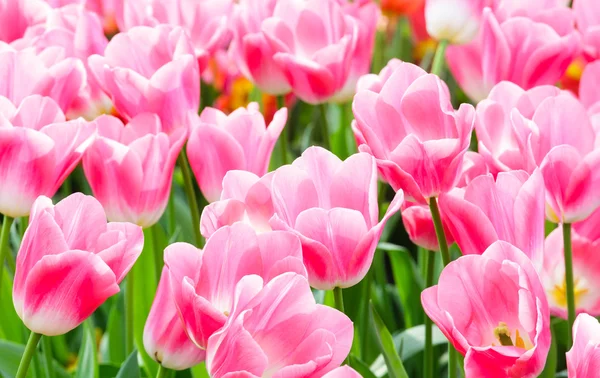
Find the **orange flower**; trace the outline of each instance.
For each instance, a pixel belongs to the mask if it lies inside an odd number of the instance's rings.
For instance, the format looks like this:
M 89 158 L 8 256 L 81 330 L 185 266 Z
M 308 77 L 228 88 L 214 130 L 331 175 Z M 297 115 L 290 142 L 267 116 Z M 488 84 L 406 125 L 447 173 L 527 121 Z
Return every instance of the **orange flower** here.
M 383 12 L 390 13 L 400 15 L 407 15 L 412 13 L 424 4 L 424 0 L 381 0 L 381 8 Z

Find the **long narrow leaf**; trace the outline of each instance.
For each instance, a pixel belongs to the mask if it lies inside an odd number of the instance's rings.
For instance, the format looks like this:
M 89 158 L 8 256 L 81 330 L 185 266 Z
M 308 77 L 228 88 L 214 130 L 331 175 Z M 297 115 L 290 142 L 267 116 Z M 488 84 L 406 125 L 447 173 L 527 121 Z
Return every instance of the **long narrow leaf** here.
M 391 378 L 408 378 L 408 376 L 401 360 L 395 348 L 392 336 L 388 330 L 372 304 L 371 305 L 371 314 L 380 346 L 387 365 L 389 374 Z

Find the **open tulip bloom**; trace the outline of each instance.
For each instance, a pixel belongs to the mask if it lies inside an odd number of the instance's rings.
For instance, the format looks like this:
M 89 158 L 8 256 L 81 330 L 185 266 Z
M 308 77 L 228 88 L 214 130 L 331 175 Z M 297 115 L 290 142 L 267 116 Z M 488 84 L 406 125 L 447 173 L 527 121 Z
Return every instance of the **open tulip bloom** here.
M 600 0 L 0 0 L 0 377 L 284 378 L 600 378 L 600 361 L 600 279 Z
M 13 293 L 15 310 L 28 328 L 33 332 L 51 336 L 63 334 L 75 328 L 94 312 L 109 297 L 119 292 L 119 284 L 129 271 L 142 251 L 143 235 L 140 227 L 130 223 L 111 222 L 107 223 L 105 214 L 99 202 L 92 197 L 76 193 L 53 205 L 49 198 L 41 196 L 33 205 L 28 229 L 25 234 L 18 254 Z

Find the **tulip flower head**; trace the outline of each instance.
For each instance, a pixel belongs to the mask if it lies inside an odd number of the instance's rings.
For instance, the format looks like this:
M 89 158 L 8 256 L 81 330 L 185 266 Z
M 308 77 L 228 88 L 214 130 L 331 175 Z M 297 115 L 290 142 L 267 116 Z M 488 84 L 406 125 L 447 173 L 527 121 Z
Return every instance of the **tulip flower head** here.
M 206 365 L 211 377 L 218 378 L 230 376 L 237 373 L 241 376 L 254 377 L 276 376 L 294 378 L 319 378 L 338 367 L 349 353 L 353 337 L 353 326 L 351 320 L 344 314 L 330 307 L 316 304 L 308 283 L 304 276 L 293 273 L 284 273 L 265 283 L 258 275 L 245 276 L 237 285 L 233 307 L 233 311 L 228 318 L 225 327 L 216 333 L 209 339 Z M 355 377 L 351 371 L 343 377 Z
M 353 111 L 356 119 L 352 126 L 360 151 L 368 153 L 375 157 L 380 174 L 396 190 L 402 189 L 410 201 L 426 204 L 428 198 L 434 197 L 453 188 L 459 180 L 464 155 L 469 146 L 475 111 L 471 105 L 465 104 L 461 105 L 458 111 L 453 110 L 448 89 L 439 77 L 427 73 L 415 65 L 393 60 L 381 72 L 379 76 L 367 75 L 360 80 L 358 92 L 354 98 Z
M 446 40 L 453 44 L 462 44 L 470 42 L 478 34 L 482 16 L 482 12 L 486 3 L 486 0 L 427 0 L 425 7 L 425 15 L 428 33 L 434 38 L 439 41 Z
M 510 81 L 525 89 L 531 89 L 541 85 L 553 85 L 562 77 L 569 65 L 580 52 L 581 36 L 574 28 L 572 17 L 568 12 L 558 12 L 545 19 L 533 19 L 525 17 L 510 17 L 505 20 L 500 19 L 488 8 L 483 11 L 482 29 L 480 35 L 467 45 L 449 47 L 446 54 L 450 70 L 460 86 L 471 99 L 479 101 L 485 98 L 494 86 L 502 81 Z
M 144 327 L 143 341 L 144 347 L 149 356 L 164 367 L 169 369 L 178 370 L 188 369 L 204 361 L 206 352 L 194 344 L 187 335 L 183 323 L 177 310 L 175 299 L 171 296 L 172 291 L 168 267 L 163 267 L 160 280 L 154 300 Z
M 75 193 L 54 205 L 48 197 L 40 196 L 32 207 L 29 226 L 26 231 L 17 258 L 13 292 L 13 300 L 16 312 L 30 331 L 49 336 L 61 335 L 77 327 L 99 307 L 109 297 L 119 292 L 119 284 L 133 266 L 143 247 L 143 234 L 140 227 L 129 223 L 112 222 L 107 223 L 105 214 L 100 203 L 91 196 Z
M 201 215 L 200 226 L 202 235 L 208 240 L 219 228 L 239 222 L 244 222 L 250 225 L 257 233 L 271 231 L 269 221 L 274 213 L 271 197 L 271 182 L 273 174 L 269 173 L 261 178 L 250 172 L 234 170 L 227 172 L 223 180 L 223 189 L 220 200 L 205 206 Z
M 567 366 L 569 378 L 586 378 L 595 376 L 600 370 L 600 325 L 597 320 L 588 314 L 582 313 L 576 319 L 573 326 L 573 330 L 574 340 L 572 348 L 566 354 Z
M 174 243 L 165 250 L 165 264 L 168 270 L 171 287 L 171 294 L 174 299 L 188 336 L 199 347 L 206 348 L 209 337 L 223 327 L 232 312 L 237 283 L 246 275 L 259 275 L 266 283 L 281 273 L 294 272 L 306 276 L 306 270 L 302 262 L 300 241 L 291 233 L 282 231 L 265 233 L 257 235 L 251 227 L 241 222 L 219 229 L 207 242 L 203 251 L 185 243 Z
M 50 98 L 33 95 L 27 97 L 16 106 L 8 99 L 0 96 L 0 168 L 0 213 L 12 217 L 27 216 L 35 200 L 39 195 L 53 196 L 64 181 L 77 165 L 86 149 L 93 142 L 95 135 L 95 126 L 81 119 L 66 122 L 63 113 L 56 102 Z
M 290 165 L 282 166 L 274 172 L 271 185 L 271 197 L 273 202 L 274 214 L 270 221 L 272 228 L 292 231 L 301 239 L 304 262 L 308 271 L 309 281 L 312 287 L 326 290 L 336 287 L 350 287 L 362 280 L 370 267 L 379 238 L 388 219 L 399 210 L 404 199 L 402 191 L 398 192 L 381 221 L 378 221 L 377 188 L 377 171 L 374 158 L 366 153 L 359 153 L 351 156 L 343 162 L 329 151 L 319 147 L 310 147 Z
M 149 227 L 156 223 L 162 215 L 168 202 L 175 162 L 184 142 L 185 131 L 181 128 L 168 135 L 161 131 L 161 122 L 157 115 L 146 113 L 135 117 L 125 126 L 118 118 L 111 116 L 102 116 L 96 119 L 99 136 L 85 154 L 83 161 L 84 172 L 94 194 L 106 209 L 110 221 L 128 221 L 144 227 Z
M 137 26 L 154 26 L 164 24 L 181 27 L 189 35 L 201 72 L 207 67 L 209 57 L 215 53 L 217 49 L 224 48 L 229 41 L 231 32 L 228 23 L 234 4 L 234 0 L 172 0 L 168 1 L 158 0 L 143 1 L 133 0 L 125 0 L 118 14 L 117 22 L 121 31 L 127 31 Z
M 240 0 L 234 9 L 231 22 L 233 33 L 233 38 L 229 50 L 230 55 L 243 75 L 254 83 L 261 91 L 274 95 L 282 95 L 290 92 L 291 88 L 285 75 L 285 71 L 276 63 L 274 56 L 276 51 L 262 31 L 263 21 L 273 16 L 277 0 Z
M 104 33 L 102 25 L 98 15 L 79 5 L 73 4 L 60 8 L 51 10 L 48 14 L 45 22 L 29 27 L 23 37 L 11 44 L 14 48 L 23 49 L 31 47 L 39 54 L 61 55 L 65 58 L 69 57 L 80 59 L 86 67 L 87 81 L 84 81 L 84 86 L 67 110 L 68 119 L 76 118 L 80 115 L 92 120 L 99 114 L 108 113 L 113 108 L 110 100 L 101 89 L 99 84 L 95 82 L 87 66 L 87 59 L 90 55 L 103 53 L 108 41 Z
M 458 188 L 440 196 L 439 205 L 451 234 L 455 239 L 463 254 L 481 254 L 493 243 L 498 240 L 504 240 L 519 248 L 539 267 L 542 261 L 544 237 L 544 186 L 541 173 L 537 171 L 530 176 L 524 171 L 500 172 L 495 179 L 491 174 L 476 177 L 464 189 Z
M 135 27 L 124 33 L 120 33 L 111 39 L 104 52 L 104 56 L 93 55 L 88 58 L 89 67 L 96 80 L 110 97 L 119 115 L 128 120 L 139 114 L 148 112 L 157 114 L 161 119 L 163 130 L 169 134 L 178 128 L 188 129 L 190 113 L 196 114 L 200 101 L 199 69 L 194 54 L 194 50 L 188 37 L 183 29 L 166 25 L 159 25 L 155 27 L 140 26 Z
M 0 40 L 9 43 L 22 37 L 29 26 L 38 24 L 44 22 L 51 8 L 44 0 L 0 0 Z
M 465 372 L 467 377 L 514 377 L 535 378 L 543 370 L 551 342 L 549 309 L 545 293 L 534 267 L 526 255 L 517 248 L 503 241 L 493 243 L 482 255 L 463 256 L 447 265 L 441 274 L 438 285 L 426 289 L 422 292 L 421 301 L 427 315 L 433 320 L 459 353 L 465 356 Z
M 66 57 L 54 50 L 50 50 L 46 53 L 37 54 L 36 50 L 32 47 L 18 50 L 11 46 L 0 42 L 0 74 L 4 79 L 0 83 L 0 95 L 8 98 L 15 104 L 20 104 L 27 96 L 35 94 L 50 97 L 59 105 L 63 112 L 67 111 L 84 87 L 86 74 L 84 65 L 79 59 Z
M 595 316 L 600 316 L 600 296 L 597 289 L 596 277 L 600 264 L 596 251 L 600 248 L 600 240 L 589 239 L 589 236 L 573 230 L 571 243 L 572 249 L 574 284 L 575 308 L 577 313 L 585 312 Z M 543 268 L 541 274 L 542 282 L 546 290 L 551 311 L 553 315 L 567 319 L 567 300 L 565 276 L 564 253 L 562 231 L 561 225 L 547 236 L 545 243 L 545 248 Z
M 271 155 L 276 142 L 287 120 L 287 108 L 280 109 L 275 115 L 272 122 L 267 126 L 257 103 L 250 103 L 247 108 L 239 108 L 228 116 L 215 108 L 206 108 L 192 127 L 187 148 L 187 153 L 192 170 L 206 199 L 210 202 L 218 200 L 221 194 L 223 178 L 229 170 L 245 170 L 262 177 L 267 171 Z
M 313 104 L 325 102 L 344 87 L 350 74 L 354 55 L 359 36 L 358 20 L 346 13 L 340 4 L 336 1 L 308 0 L 279 0 L 276 4 L 272 16 L 262 23 L 262 30 L 274 53 L 273 58 L 286 77 L 296 96 L 306 102 Z

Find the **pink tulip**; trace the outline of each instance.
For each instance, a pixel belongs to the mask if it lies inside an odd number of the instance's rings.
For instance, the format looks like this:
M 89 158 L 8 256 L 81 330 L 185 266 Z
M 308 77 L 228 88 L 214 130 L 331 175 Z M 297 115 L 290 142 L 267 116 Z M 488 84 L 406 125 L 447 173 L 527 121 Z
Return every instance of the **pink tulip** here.
M 426 0 L 425 15 L 427 30 L 430 36 L 439 41 L 446 40 L 453 44 L 464 44 L 469 42 L 476 36 L 480 26 L 483 10 L 486 5 L 487 1 L 483 0 Z
M 594 0 L 575 0 L 573 3 L 573 10 L 575 15 L 577 26 L 583 36 L 583 52 L 587 59 L 594 60 L 600 58 L 600 4 Z
M 109 220 L 131 222 L 146 228 L 156 223 L 162 215 L 168 203 L 175 161 L 184 143 L 185 130 L 179 129 L 168 135 L 161 131 L 161 122 L 156 114 L 144 113 L 133 118 L 126 127 L 119 119 L 111 116 L 101 116 L 95 122 L 98 126 L 99 136 L 86 153 L 83 160 L 84 171 L 93 192 L 105 209 Z
M 222 182 L 226 173 L 231 170 L 246 170 L 260 176 L 267 172 L 270 159 L 276 141 L 285 125 L 287 117 L 287 108 L 280 109 L 275 115 L 272 122 L 267 126 L 257 103 L 252 103 L 246 108 L 239 108 L 229 115 L 213 108 L 204 109 L 197 124 L 191 130 L 189 141 L 187 145 L 187 154 L 193 171 L 203 195 L 210 202 L 218 200 L 222 190 Z
M 176 370 L 184 370 L 192 367 L 205 360 L 205 351 L 194 344 L 187 335 L 176 306 L 175 300 L 171 295 L 172 291 L 168 268 L 164 266 L 157 291 L 144 328 L 143 341 L 144 347 L 149 356 L 166 368 Z
M 202 348 L 206 348 L 209 337 L 224 325 L 232 311 L 237 284 L 246 275 L 258 275 L 267 282 L 283 272 L 292 272 L 307 275 L 302 262 L 300 241 L 290 232 L 270 232 L 257 235 L 251 227 L 241 222 L 218 229 L 208 241 L 203 251 L 185 243 L 175 243 L 165 249 L 165 263 L 169 273 L 172 294 L 188 335 L 195 344 Z
M 22 37 L 29 26 L 44 22 L 50 8 L 46 2 L 42 0 L 0 0 L 0 40 L 9 43 Z
M 79 4 L 84 5 L 86 9 L 97 14 L 101 21 L 105 32 L 108 36 L 117 33 L 116 16 L 116 12 L 122 8 L 125 0 L 46 0 L 46 2 L 56 9 L 71 4 Z
M 464 155 L 468 148 L 475 113 L 472 106 L 463 103 L 457 112 L 452 107 L 448 88 L 439 77 L 427 73 L 417 66 L 392 60 L 377 79 L 369 75 L 359 82 L 359 90 L 353 101 L 353 111 L 356 119 L 352 126 L 359 145 L 359 150 L 373 155 L 376 159 L 380 174 L 396 190 L 402 189 L 410 201 L 426 204 L 428 198 L 436 196 L 453 188 L 458 181 Z
M 269 222 L 273 228 L 292 231 L 299 236 L 302 243 L 303 257 L 308 273 L 309 281 L 312 287 L 325 290 L 337 287 L 350 287 L 361 281 L 370 267 L 379 238 L 388 219 L 399 210 L 404 200 L 402 190 L 397 193 L 382 220 L 378 222 L 377 185 L 377 172 L 374 158 L 367 154 L 361 153 L 353 155 L 343 162 L 332 153 L 320 147 L 310 147 L 297 159 L 291 164 L 279 168 L 273 173 L 271 195 L 275 213 Z
M 577 313 L 585 312 L 595 316 L 600 316 L 600 292 L 598 294 L 597 275 L 600 270 L 600 258 L 597 252 L 600 247 L 600 240 L 591 240 L 575 231 L 572 231 L 572 248 L 574 280 L 575 307 Z M 548 235 L 545 242 L 545 248 L 543 268 L 540 275 L 546 292 L 552 314 L 567 320 L 567 306 L 562 226 L 560 226 Z
M 582 313 L 576 319 L 573 326 L 574 343 L 571 349 L 566 354 L 568 373 L 568 378 L 590 378 L 595 376 L 600 370 L 600 325 L 597 320 L 588 314 Z
M 551 150 L 544 159 L 540 167 L 546 188 L 546 218 L 555 223 L 571 223 L 585 219 L 600 206 L 600 194 L 597 189 L 600 184 L 600 150 L 595 150 L 588 154 L 584 154 L 574 146 L 568 145 L 559 145 Z
M 67 110 L 79 94 L 85 84 L 85 68 L 80 60 L 73 58 L 65 58 L 62 52 L 54 49 L 37 54 L 32 47 L 18 51 L 14 48 L 0 42 L 0 77 L 4 78 L 0 83 L 0 95 L 8 98 L 15 104 L 19 104 L 26 97 L 33 94 L 37 94 L 50 97 L 55 100 L 63 111 Z
M 355 18 L 345 13 L 342 7 L 335 1 L 309 0 L 279 0 L 274 9 L 273 16 L 262 22 L 262 30 L 268 42 L 275 53 L 273 57 L 276 63 L 284 73 L 296 96 L 306 102 L 313 104 L 325 102 L 343 88 L 350 74 L 352 62 L 359 36 L 359 25 Z
M 119 292 L 119 284 L 133 266 L 143 247 L 143 234 L 141 228 L 129 223 L 108 223 L 101 205 L 92 197 L 76 192 L 53 206 L 50 198 L 40 196 L 33 205 L 29 225 L 25 233 L 17 258 L 13 292 L 13 300 L 16 312 L 31 331 L 49 336 L 64 334 L 77 327 L 99 307 L 109 297 Z
M 347 0 L 337 0 L 344 9 L 344 13 L 355 18 L 358 26 L 358 33 L 355 51 L 351 59 L 351 66 L 349 75 L 343 87 L 332 99 L 332 101 L 341 102 L 351 101 L 356 92 L 357 83 L 360 77 L 369 73 L 374 50 L 376 29 L 380 16 L 380 11 L 378 5 L 372 0 L 361 0 L 350 2 Z
M 167 24 L 183 28 L 189 36 L 202 71 L 207 66 L 209 57 L 215 53 L 217 49 L 224 48 L 228 42 L 231 34 L 228 23 L 228 19 L 233 9 L 234 0 L 173 0 L 169 1 L 157 0 L 142 1 L 136 0 L 124 0 L 117 22 L 121 31 L 127 31 L 136 26 L 155 26 L 161 24 Z
M 402 211 L 402 220 L 405 229 L 410 239 L 415 244 L 430 251 L 439 251 L 439 245 L 431 213 L 429 206 L 410 202 L 405 202 Z M 447 243 L 450 245 L 455 241 L 447 226 L 447 222 L 443 222 L 444 229 Z
M 600 61 L 595 61 L 586 65 L 580 80 L 579 93 L 579 99 L 591 115 L 596 115 L 600 114 L 600 94 L 597 90 L 596 85 L 600 77 Z M 597 131 L 599 126 L 598 117 L 597 117 L 592 121 Z
M 194 50 L 183 29 L 166 25 L 160 25 L 153 28 L 141 26 L 133 28 L 125 33 L 120 33 L 110 40 L 103 56 L 93 55 L 89 58 L 88 63 L 95 78 L 112 100 L 120 115 L 128 120 L 144 112 L 156 113 L 160 117 L 164 131 L 169 134 L 178 128 L 188 128 L 190 114 L 195 114 L 199 106 L 200 84 L 198 67 L 194 55 Z
M 591 120 L 582 104 L 569 93 L 550 86 L 542 86 L 526 91 L 511 83 L 503 82 L 495 86 L 487 99 L 478 104 L 475 129 L 479 140 L 479 151 L 485 158 L 493 173 L 504 171 L 521 169 L 531 172 L 541 164 L 546 155 L 553 147 L 563 144 L 571 145 L 583 154 L 591 152 L 594 148 L 595 133 Z M 578 132 L 571 132 L 570 124 L 577 124 Z
M 406 231 L 410 239 L 414 244 L 432 251 L 439 251 L 439 246 L 434 224 L 432 219 L 431 212 L 428 205 L 415 203 L 406 201 L 402 208 L 402 220 Z M 457 186 L 460 188 L 467 186 L 471 181 L 480 176 L 488 174 L 488 170 L 486 165 L 482 156 L 475 152 L 471 151 L 466 151 L 463 163 L 462 172 Z M 446 238 L 448 245 L 454 243 L 454 239 L 446 223 L 444 214 L 441 214 Z
M 96 14 L 79 5 L 74 4 L 50 11 L 45 22 L 28 28 L 23 38 L 13 42 L 12 46 L 19 49 L 33 47 L 37 54 L 59 54 L 64 57 L 77 58 L 84 62 L 88 76 L 87 58 L 93 54 L 102 54 L 108 42 L 100 20 Z M 111 112 L 112 104 L 109 99 L 90 75 L 78 97 L 72 102 L 67 112 L 68 118 L 73 119 L 81 115 L 90 120 L 101 114 Z
M 551 342 L 549 309 L 545 293 L 534 267 L 526 255 L 517 248 L 503 241 L 493 243 L 482 255 L 466 255 L 452 262 L 442 271 L 438 284 L 422 291 L 421 300 L 426 313 L 431 318 L 459 352 L 465 356 L 464 365 L 466 377 L 504 378 L 508 377 L 535 378 L 543 370 Z
M 56 103 L 50 98 L 35 95 L 26 97 L 17 108 L 6 98 L 0 96 L 0 169 L 0 213 L 13 217 L 27 216 L 35 200 L 39 195 L 53 196 L 63 182 L 78 164 L 84 151 L 93 140 L 95 126 L 80 119 L 66 122 L 64 115 Z
M 477 39 L 465 46 L 449 46 L 447 53 L 448 65 L 453 75 L 463 90 L 475 101 L 479 101 L 486 97 L 495 84 L 505 81 L 510 81 L 526 89 L 546 84 L 554 84 L 562 77 L 569 65 L 580 51 L 580 35 L 574 30 L 572 18 L 568 13 L 557 13 L 552 24 L 523 17 L 512 17 L 505 21 L 499 21 L 490 9 L 486 9 L 484 13 L 481 34 Z
M 322 376 L 322 378 L 362 378 L 362 376 L 348 365 L 344 365 L 333 370 Z
M 250 80 L 265 93 L 276 95 L 287 94 L 291 89 L 284 72 L 284 68 L 278 66 L 274 59 L 275 50 L 262 32 L 262 22 L 272 16 L 278 0 L 240 0 L 233 10 L 231 25 L 233 32 L 233 38 L 229 49 L 229 53 L 243 75 Z
M 457 187 L 466 187 L 471 181 L 480 176 L 489 174 L 489 169 L 487 165 L 484 157 L 480 154 L 476 152 L 472 151 L 467 151 L 464 156 L 462 167 L 462 171 L 460 175 Z
M 447 222 L 447 226 L 461 250 L 463 254 L 481 254 L 493 243 L 498 240 L 507 241 L 520 249 L 537 265 L 541 264 L 543 252 L 544 228 L 544 189 L 543 180 L 540 173 L 536 172 L 530 176 L 523 171 L 500 172 L 494 181 L 493 175 L 486 175 L 475 178 L 465 189 L 455 189 L 440 196 L 439 203 L 441 211 Z
M 212 203 L 204 207 L 200 221 L 201 234 L 208 240 L 219 228 L 231 225 L 237 222 L 243 222 L 248 224 L 257 232 L 272 231 L 269 222 L 274 213 L 271 197 L 271 182 L 273 174 L 269 173 L 261 178 L 250 172 L 234 170 L 227 172 L 223 180 L 223 189 L 220 200 Z
M 268 376 L 292 378 L 318 378 L 338 367 L 349 353 L 353 337 L 353 326 L 351 320 L 344 314 L 330 307 L 316 304 L 308 283 L 305 277 L 294 273 L 285 273 L 264 284 L 262 279 L 256 275 L 244 277 L 237 286 L 233 310 L 227 320 L 226 325 L 209 339 L 206 365 L 211 377 L 216 378 L 237 376 L 242 377 L 263 377 Z M 343 375 L 350 377 L 355 375 Z

